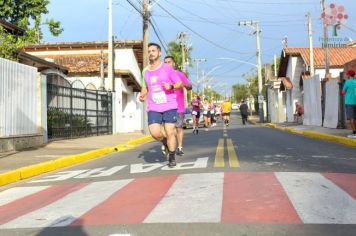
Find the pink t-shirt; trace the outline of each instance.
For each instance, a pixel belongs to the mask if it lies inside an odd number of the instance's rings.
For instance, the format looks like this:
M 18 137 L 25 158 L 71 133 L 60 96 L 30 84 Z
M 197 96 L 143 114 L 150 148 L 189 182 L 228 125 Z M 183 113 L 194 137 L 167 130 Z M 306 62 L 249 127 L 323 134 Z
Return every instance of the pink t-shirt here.
M 178 108 L 177 112 L 180 113 L 185 113 L 185 109 L 184 92 L 184 88 L 180 88 L 180 89 L 175 90 L 177 102 L 178 104 Z M 184 73 L 180 71 L 176 70 L 176 72 L 183 83 L 184 84 L 191 84 L 190 82 Z
M 174 90 L 165 90 L 163 83 L 165 82 L 172 85 L 179 81 L 180 79 L 179 77 L 172 67 L 164 63 L 162 63 L 160 67 L 155 70 L 150 70 L 147 68 L 144 73 L 144 77 L 148 90 L 148 94 L 147 111 L 165 112 L 166 111 L 179 108 L 178 107 Z

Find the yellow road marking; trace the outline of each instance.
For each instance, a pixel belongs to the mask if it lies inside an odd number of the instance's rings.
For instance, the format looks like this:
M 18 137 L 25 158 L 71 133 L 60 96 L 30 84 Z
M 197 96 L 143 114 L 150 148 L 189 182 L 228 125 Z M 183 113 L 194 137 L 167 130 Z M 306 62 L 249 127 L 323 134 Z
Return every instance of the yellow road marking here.
M 225 163 L 224 162 L 224 139 L 219 139 L 218 145 L 216 151 L 215 159 L 214 163 L 214 167 L 224 167 Z
M 229 160 L 230 167 L 240 167 L 240 165 L 234 148 L 233 143 L 231 139 L 227 139 L 227 148 L 228 152 Z

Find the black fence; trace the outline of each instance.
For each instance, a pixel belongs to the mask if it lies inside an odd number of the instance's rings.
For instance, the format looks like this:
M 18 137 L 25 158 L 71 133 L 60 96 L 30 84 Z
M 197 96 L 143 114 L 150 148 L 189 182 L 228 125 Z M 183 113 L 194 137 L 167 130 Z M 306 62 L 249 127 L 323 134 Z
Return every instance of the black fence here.
M 58 75 L 47 75 L 47 117 L 48 139 L 64 139 L 112 133 L 112 95 L 110 92 L 85 88 L 83 83 L 79 81 L 76 81 L 72 84 L 62 77 Z M 90 88 L 94 88 L 91 84 Z

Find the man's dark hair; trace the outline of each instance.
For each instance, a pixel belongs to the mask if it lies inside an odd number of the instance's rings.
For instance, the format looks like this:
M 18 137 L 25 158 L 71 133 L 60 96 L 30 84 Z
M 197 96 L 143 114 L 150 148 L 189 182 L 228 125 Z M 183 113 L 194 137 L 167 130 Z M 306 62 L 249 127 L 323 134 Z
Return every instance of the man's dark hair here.
M 160 52 L 161 50 L 161 46 L 159 44 L 151 42 L 151 43 L 148 44 L 148 47 L 155 46 L 157 47 Z
M 173 60 L 174 63 L 175 61 L 175 60 L 173 56 L 168 55 L 166 57 L 165 55 L 164 61 L 165 59 L 169 59 L 169 58 Z

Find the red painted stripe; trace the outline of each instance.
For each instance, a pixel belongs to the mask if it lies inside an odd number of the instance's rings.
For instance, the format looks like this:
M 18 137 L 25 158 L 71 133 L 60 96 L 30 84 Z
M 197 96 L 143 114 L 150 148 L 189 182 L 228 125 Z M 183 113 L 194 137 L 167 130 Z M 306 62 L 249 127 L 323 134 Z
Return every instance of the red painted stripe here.
M 225 173 L 224 185 L 222 217 L 222 223 L 247 223 L 282 224 L 301 224 L 302 222 L 291 203 L 283 188 L 273 173 Z
M 137 179 L 133 181 L 115 193 L 106 200 L 88 212 L 71 224 L 73 225 L 96 225 L 119 224 L 130 224 L 141 223 L 159 202 L 175 181 L 177 177 L 175 176 L 162 176 L 160 177 L 152 177 Z
M 346 192 L 356 200 L 356 174 L 332 173 L 324 173 L 323 176 L 327 178 L 333 182 L 335 184 Z
M 88 184 L 76 184 L 58 185 L 52 186 L 36 193 L 22 198 L 2 206 L 0 206 L 0 224 L 4 224 L 19 217 L 29 213 L 33 211 L 46 206 L 60 199 L 68 194 L 78 190 L 82 188 Z

